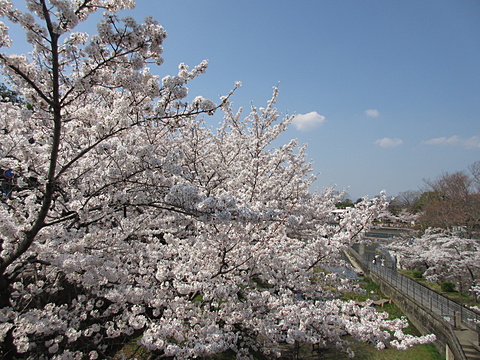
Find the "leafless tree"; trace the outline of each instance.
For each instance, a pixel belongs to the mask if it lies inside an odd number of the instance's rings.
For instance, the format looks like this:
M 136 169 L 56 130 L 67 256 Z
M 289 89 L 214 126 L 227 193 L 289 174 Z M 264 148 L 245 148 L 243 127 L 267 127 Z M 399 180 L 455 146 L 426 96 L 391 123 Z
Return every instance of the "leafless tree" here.
M 419 198 L 420 198 L 421 193 L 422 192 L 413 190 L 409 190 L 407 191 L 401 192 L 394 198 L 402 205 L 404 209 L 412 211 Z
M 474 181 L 478 191 L 480 192 L 480 161 L 477 161 L 475 162 L 469 166 L 469 169 L 472 175 Z
M 422 207 L 422 214 L 419 219 L 422 224 L 427 227 L 429 226 L 443 228 L 449 228 L 460 227 L 465 228 L 468 237 L 477 229 L 480 224 L 480 193 L 475 178 L 470 177 L 467 173 L 461 171 L 453 173 L 446 173 L 434 180 L 424 181 L 430 189 L 430 195 Z M 480 171 L 480 162 L 478 168 Z

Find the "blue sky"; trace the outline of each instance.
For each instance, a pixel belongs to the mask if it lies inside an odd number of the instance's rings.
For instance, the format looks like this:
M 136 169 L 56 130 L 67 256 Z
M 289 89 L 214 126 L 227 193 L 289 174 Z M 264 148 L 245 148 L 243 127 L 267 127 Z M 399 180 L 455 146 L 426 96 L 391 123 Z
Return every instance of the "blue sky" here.
M 162 1 L 148 2 L 139 0 L 137 4 L 136 17 L 152 14 L 166 29 L 169 35 L 165 44 L 163 71 L 174 72 L 179 61 L 193 66 L 204 59 L 209 59 L 209 69 L 205 75 L 190 85 L 192 95 L 203 95 L 213 100 L 226 93 L 238 79 L 244 84 L 233 97 L 234 104 L 248 110 L 249 105 L 264 106 L 271 94 L 272 87 L 279 85 L 280 96 L 277 106 L 282 115 L 318 113 L 316 126 L 299 129 L 293 124 L 280 140 L 285 142 L 294 137 L 309 145 L 308 152 L 318 179 L 315 186 L 321 189 L 335 184 L 339 190 L 347 188 L 351 197 L 374 196 L 384 189 L 391 195 L 424 187 L 424 179 L 433 179 L 445 172 L 467 170 L 470 164 L 480 159 L 480 3 L 476 0 L 401 0 L 397 1 L 351 0 L 275 0 L 246 0 L 238 1 L 204 0 Z
M 243 106 L 246 115 L 249 105 L 264 106 L 271 95 L 273 86 L 279 85 L 280 97 L 277 106 L 281 115 L 298 114 L 297 122 L 290 127 L 280 140 L 286 142 L 293 137 L 308 145 L 308 153 L 318 179 L 315 185 L 319 190 L 334 185 L 340 190 L 346 188 L 353 199 L 366 195 L 373 197 L 385 188 L 389 196 L 404 191 L 424 188 L 424 179 L 433 179 L 445 172 L 467 170 L 469 165 L 480 159 L 480 2 L 476 0 L 259 0 L 154 0 L 137 0 L 137 7 L 132 14 L 139 20 L 150 14 L 166 28 L 168 37 L 164 45 L 164 65 L 153 71 L 162 76 L 175 73 L 179 62 L 194 66 L 204 59 L 210 60 L 207 73 L 192 82 L 190 88 L 192 96 L 201 95 L 215 101 L 230 90 L 237 80 L 244 84 L 235 94 L 233 101 L 235 107 Z M 218 115 L 207 120 L 213 124 L 222 120 Z

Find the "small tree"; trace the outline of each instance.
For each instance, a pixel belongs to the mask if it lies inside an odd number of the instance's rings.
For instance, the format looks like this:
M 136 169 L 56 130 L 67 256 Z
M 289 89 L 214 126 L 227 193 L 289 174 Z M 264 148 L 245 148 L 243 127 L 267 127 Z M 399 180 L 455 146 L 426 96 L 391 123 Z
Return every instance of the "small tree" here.
M 292 119 L 280 119 L 274 106 L 278 90 L 265 108 L 254 108 L 244 119 L 231 108 L 226 95 L 218 105 L 199 96 L 187 103 L 187 83 L 206 70 L 206 61 L 191 69 L 182 63 L 176 76 L 157 77 L 146 66 L 150 63 L 161 64 L 162 45 L 167 32 L 150 17 L 142 25 L 129 17 L 119 20 L 115 11 L 133 7 L 133 0 L 99 0 L 67 1 L 27 0 L 27 14 L 15 9 L 9 1 L 0 2 L 0 15 L 24 28 L 33 50 L 29 55 L 0 55 L 1 68 L 15 91 L 22 95 L 30 106 L 0 102 L 0 167 L 14 174 L 16 182 L 11 196 L 0 201 L 0 352 L 3 357 L 58 358 L 107 357 L 126 340 L 136 338 L 157 357 L 196 358 L 232 349 L 243 359 L 253 352 L 273 353 L 277 344 L 298 342 L 347 344 L 341 337 L 345 332 L 365 341 L 376 341 L 381 348 L 390 338 L 389 330 L 401 339 L 390 343 L 401 348 L 418 342 L 431 341 L 431 337 L 414 338 L 402 335 L 405 319 L 389 320 L 371 308 L 335 299 L 342 290 L 352 289 L 347 279 L 317 271 L 324 266 L 341 263 L 340 255 L 385 207 L 384 195 L 371 200 L 364 199 L 332 225 L 332 212 L 338 199 L 329 188 L 322 194 L 311 194 L 308 189 L 313 180 L 303 147 L 292 141 L 278 149 L 270 146 Z M 107 11 L 98 26 L 98 34 L 91 36 L 73 30 L 100 8 Z M 216 133 L 204 127 L 200 115 L 214 115 L 222 108 L 225 122 Z M 10 45 L 6 25 L 2 24 L 2 46 Z

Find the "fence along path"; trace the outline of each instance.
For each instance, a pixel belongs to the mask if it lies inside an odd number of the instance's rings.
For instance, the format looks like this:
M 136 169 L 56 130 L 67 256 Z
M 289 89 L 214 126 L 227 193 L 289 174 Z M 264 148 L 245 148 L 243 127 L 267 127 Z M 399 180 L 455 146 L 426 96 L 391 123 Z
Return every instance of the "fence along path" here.
M 452 325 L 455 325 L 455 316 L 461 316 L 462 324 L 472 330 L 479 332 L 480 320 L 480 315 L 469 309 L 451 300 L 423 285 L 415 281 L 391 268 L 392 264 L 389 262 L 385 262 L 383 267 L 381 262 L 373 263 L 374 255 L 366 252 L 363 257 L 369 270 L 381 277 L 405 294 L 411 297 L 424 307 L 437 314 Z

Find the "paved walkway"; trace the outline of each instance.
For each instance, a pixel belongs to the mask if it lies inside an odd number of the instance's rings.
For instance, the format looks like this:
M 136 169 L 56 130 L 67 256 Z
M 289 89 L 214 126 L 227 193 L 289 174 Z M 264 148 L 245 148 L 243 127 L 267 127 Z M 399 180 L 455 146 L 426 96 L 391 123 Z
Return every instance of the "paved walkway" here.
M 464 351 L 465 355 L 468 360 L 480 360 L 480 351 L 479 338 L 478 340 L 479 335 L 475 332 L 465 327 L 460 329 L 455 329 L 454 332 L 458 339 Z

